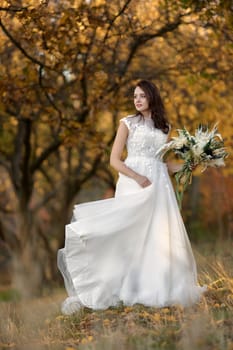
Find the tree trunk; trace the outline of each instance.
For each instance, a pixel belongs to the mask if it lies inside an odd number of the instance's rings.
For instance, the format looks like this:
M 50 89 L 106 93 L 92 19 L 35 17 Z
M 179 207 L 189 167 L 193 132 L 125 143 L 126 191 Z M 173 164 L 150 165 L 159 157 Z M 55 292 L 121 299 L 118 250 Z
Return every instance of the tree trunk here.
M 17 289 L 22 297 L 25 298 L 40 294 L 41 292 L 42 273 L 39 260 L 38 261 L 39 249 L 37 245 L 36 236 L 34 230 L 32 218 L 30 210 L 24 210 L 20 209 L 18 220 L 19 224 L 19 230 L 20 244 L 14 252 L 13 259 L 13 275 L 12 282 L 13 286 Z

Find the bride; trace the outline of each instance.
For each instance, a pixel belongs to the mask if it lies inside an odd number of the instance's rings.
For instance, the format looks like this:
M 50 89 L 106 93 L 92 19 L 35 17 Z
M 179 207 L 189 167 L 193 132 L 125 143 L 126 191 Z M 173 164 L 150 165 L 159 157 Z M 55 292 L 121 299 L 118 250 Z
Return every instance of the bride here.
M 165 115 L 164 106 L 157 88 L 151 81 L 141 80 L 137 85 L 134 91 L 134 102 L 137 114 L 121 119 L 112 149 L 110 160 L 110 165 L 119 172 L 119 177 L 114 198 L 96 201 L 75 205 L 71 223 L 66 226 L 65 241 L 65 248 L 58 250 L 58 266 L 63 276 L 68 297 L 62 304 L 62 313 L 71 314 L 84 306 L 94 309 L 105 309 L 111 306 L 117 306 L 121 301 L 126 305 L 132 305 L 138 303 L 148 306 L 162 307 L 177 304 L 188 306 L 198 301 L 205 288 L 198 285 L 197 278 L 196 266 L 189 240 L 179 210 L 172 185 L 168 173 L 168 165 L 160 160 L 156 155 L 157 150 L 167 142 L 170 127 Z M 122 155 L 125 145 L 127 149 L 127 158 L 122 161 Z

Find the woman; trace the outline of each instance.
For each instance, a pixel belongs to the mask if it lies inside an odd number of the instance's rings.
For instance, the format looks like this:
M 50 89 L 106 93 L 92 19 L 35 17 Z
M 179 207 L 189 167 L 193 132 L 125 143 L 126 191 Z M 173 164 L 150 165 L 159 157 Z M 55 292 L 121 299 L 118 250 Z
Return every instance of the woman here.
M 64 278 L 66 288 L 69 296 L 62 305 L 62 313 L 71 314 L 83 306 L 95 309 L 104 309 L 110 306 L 117 306 L 121 301 L 127 306 L 139 303 L 149 306 L 163 307 L 175 304 L 190 305 L 198 301 L 205 288 L 197 285 L 196 265 L 187 235 L 179 210 L 172 185 L 168 174 L 167 165 L 159 159 L 155 152 L 167 142 L 170 127 L 166 118 L 163 104 L 158 90 L 154 84 L 144 79 L 137 84 L 134 93 L 134 103 L 137 111 L 135 115 L 126 117 L 121 120 L 112 149 L 110 160 L 111 165 L 120 173 L 116 188 L 115 198 L 108 199 L 77 205 L 74 209 L 72 222 L 66 226 L 66 236 L 65 247 L 58 252 L 58 266 Z M 127 158 L 122 162 L 122 155 L 125 144 L 127 148 Z

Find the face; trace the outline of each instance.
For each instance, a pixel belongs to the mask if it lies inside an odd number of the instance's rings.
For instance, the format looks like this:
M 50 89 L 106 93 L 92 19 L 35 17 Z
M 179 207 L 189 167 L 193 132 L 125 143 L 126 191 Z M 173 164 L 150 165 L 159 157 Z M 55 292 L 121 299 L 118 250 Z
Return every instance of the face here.
M 136 110 L 142 113 L 149 111 L 149 103 L 147 98 L 144 92 L 141 88 L 137 86 L 135 89 L 134 94 L 134 103 Z

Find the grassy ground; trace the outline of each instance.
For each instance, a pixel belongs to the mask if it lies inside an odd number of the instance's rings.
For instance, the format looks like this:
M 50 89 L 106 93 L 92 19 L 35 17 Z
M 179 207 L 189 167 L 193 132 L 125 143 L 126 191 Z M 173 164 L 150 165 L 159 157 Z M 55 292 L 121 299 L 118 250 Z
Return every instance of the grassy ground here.
M 64 291 L 57 291 L 52 295 L 38 299 L 31 299 L 27 301 L 19 301 L 18 295 L 4 290 L 0 291 L 0 298 L 4 301 L 0 303 L 0 349 L 29 350 L 72 350 L 76 349 L 85 350 L 151 350 L 155 349 L 208 350 L 233 350 L 233 281 L 232 277 L 233 259 L 232 245 L 226 243 L 225 247 L 221 246 L 221 250 L 203 246 L 197 248 L 202 254 L 196 254 L 199 270 L 200 283 L 208 284 L 208 290 L 200 303 L 190 308 L 184 309 L 178 306 L 158 309 L 145 307 L 141 305 L 130 307 L 121 306 L 103 311 L 93 311 L 85 308 L 72 316 L 63 316 L 60 312 L 60 303 L 65 297 Z M 16 301 L 6 300 L 12 298 Z

